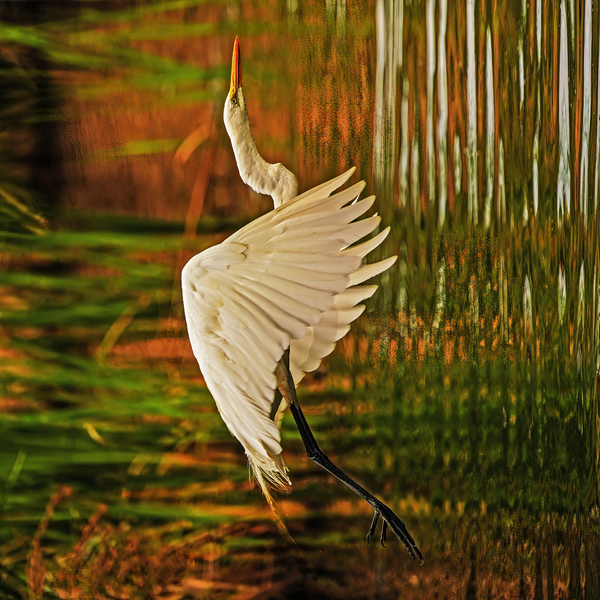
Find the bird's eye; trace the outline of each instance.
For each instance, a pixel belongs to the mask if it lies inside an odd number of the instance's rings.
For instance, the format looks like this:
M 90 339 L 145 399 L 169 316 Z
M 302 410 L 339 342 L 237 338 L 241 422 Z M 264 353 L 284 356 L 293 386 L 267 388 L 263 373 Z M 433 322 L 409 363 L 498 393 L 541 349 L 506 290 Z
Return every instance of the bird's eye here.
M 234 96 L 232 96 L 231 99 L 232 104 L 236 106 L 238 105 L 238 101 L 236 97 Z

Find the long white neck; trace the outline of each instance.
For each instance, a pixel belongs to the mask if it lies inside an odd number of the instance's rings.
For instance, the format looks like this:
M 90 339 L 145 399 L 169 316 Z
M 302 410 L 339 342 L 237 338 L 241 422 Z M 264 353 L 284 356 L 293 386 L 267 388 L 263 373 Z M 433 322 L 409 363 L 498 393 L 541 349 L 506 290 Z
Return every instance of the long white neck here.
M 251 131 L 249 122 L 247 122 L 247 127 L 240 127 L 230 132 L 230 137 L 240 175 L 243 181 L 259 193 L 270 195 L 275 183 L 268 177 L 270 164 L 261 157 L 259 153 Z
M 271 195 L 276 208 L 298 195 L 298 185 L 296 177 L 280 163 L 270 164 L 261 157 L 256 146 L 251 130 L 249 120 L 245 114 L 244 119 L 237 122 L 238 126 L 233 126 L 226 123 L 228 133 L 230 137 L 240 175 L 243 181 L 255 191 L 262 194 Z

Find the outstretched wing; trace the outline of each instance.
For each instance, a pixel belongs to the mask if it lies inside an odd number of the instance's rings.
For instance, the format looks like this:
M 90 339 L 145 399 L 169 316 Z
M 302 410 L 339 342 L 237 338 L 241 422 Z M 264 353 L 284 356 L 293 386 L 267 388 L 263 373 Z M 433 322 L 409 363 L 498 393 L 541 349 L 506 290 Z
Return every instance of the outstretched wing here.
M 274 371 L 285 350 L 296 340 L 304 340 L 312 328 L 312 339 L 331 341 L 330 345 L 345 334 L 349 324 L 363 310 L 354 305 L 375 292 L 375 286 L 351 287 L 391 265 L 395 256 L 376 265 L 361 266 L 363 256 L 384 239 L 386 231 L 363 244 L 350 246 L 376 229 L 380 219 L 377 215 L 356 222 L 375 202 L 372 197 L 354 203 L 365 184 L 361 182 L 333 196 L 328 195 L 352 176 L 352 170 L 305 193 L 250 223 L 221 243 L 193 257 L 183 269 L 182 278 L 184 307 L 192 348 L 222 417 L 231 432 L 243 445 L 254 467 L 258 467 L 272 483 L 288 482 L 285 466 L 282 459 L 279 430 L 272 411 L 276 381 Z M 295 370 L 307 371 L 305 361 L 330 352 L 329 346 L 316 349 L 312 342 L 301 347 L 305 356 L 300 363 L 300 348 L 291 347 L 291 361 Z M 320 336 L 313 333 L 320 327 L 329 333 Z

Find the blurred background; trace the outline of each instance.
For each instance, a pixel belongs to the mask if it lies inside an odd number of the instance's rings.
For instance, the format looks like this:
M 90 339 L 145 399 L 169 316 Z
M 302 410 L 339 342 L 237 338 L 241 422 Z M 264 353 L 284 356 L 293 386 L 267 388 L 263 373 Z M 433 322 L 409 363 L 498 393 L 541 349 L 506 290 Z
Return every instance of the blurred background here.
M 137 0 L 45 1 L 0 1 L 0 598 L 221 598 L 225 599 L 380 598 L 598 598 L 600 594 L 599 450 L 598 369 L 600 363 L 599 184 L 599 13 L 590 0 L 458 0 L 285 1 Z M 221 421 L 190 350 L 182 310 L 179 271 L 188 259 L 272 207 L 271 199 L 255 194 L 241 182 L 222 120 L 235 34 L 241 39 L 243 86 L 255 138 L 262 156 L 295 172 L 303 191 L 355 165 L 391 234 L 380 253 L 400 256 L 363 315 L 333 354 L 299 389 L 305 413 L 325 454 L 399 512 L 423 552 L 426 564 L 418 566 L 391 536 L 386 549 L 363 541 L 372 517 L 368 506 L 308 460 L 292 418 L 283 420 L 283 446 L 294 487 L 280 505 L 296 547 L 280 535 L 266 503 L 250 480 L 245 454 Z

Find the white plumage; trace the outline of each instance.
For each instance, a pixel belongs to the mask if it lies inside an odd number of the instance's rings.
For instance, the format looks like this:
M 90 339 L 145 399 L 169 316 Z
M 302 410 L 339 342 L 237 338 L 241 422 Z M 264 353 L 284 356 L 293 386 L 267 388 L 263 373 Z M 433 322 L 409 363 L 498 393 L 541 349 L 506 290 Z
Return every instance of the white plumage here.
M 323 358 L 332 352 L 336 342 L 347 333 L 349 326 L 365 309 L 360 303 L 374 293 L 377 285 L 359 285 L 390 267 L 396 256 L 371 265 L 362 265 L 362 258 L 386 239 L 389 228 L 362 244 L 351 246 L 372 232 L 380 222 L 378 215 L 355 221 L 373 205 L 374 196 L 354 203 L 364 186 L 362 182 L 334 195 L 329 194 L 351 178 L 352 170 L 299 196 L 250 223 L 221 243 L 193 257 L 185 266 L 182 273 L 183 301 L 192 348 L 221 415 L 231 433 L 242 443 L 261 484 L 261 475 L 271 484 L 289 483 L 281 452 L 279 425 L 287 404 L 284 399 L 272 415 L 276 384 L 275 369 L 286 349 L 290 347 L 290 370 L 296 385 L 306 372 L 317 368 Z

